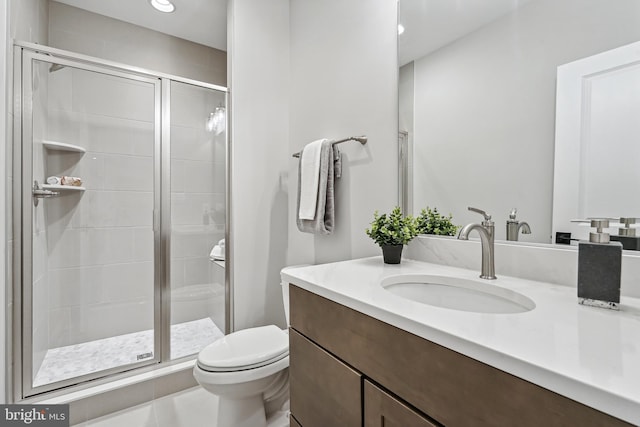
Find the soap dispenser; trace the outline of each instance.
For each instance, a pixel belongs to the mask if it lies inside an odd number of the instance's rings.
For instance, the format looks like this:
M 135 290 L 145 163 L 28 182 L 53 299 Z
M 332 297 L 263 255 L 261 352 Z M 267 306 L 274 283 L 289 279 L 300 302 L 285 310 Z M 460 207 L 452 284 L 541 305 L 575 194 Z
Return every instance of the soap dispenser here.
M 591 227 L 595 227 L 596 231 L 590 233 L 588 242 L 582 240 L 578 244 L 578 298 L 580 304 L 617 310 L 620 299 L 622 244 L 618 242 L 611 242 L 609 234 L 603 232 L 603 228 L 609 228 L 609 219 L 590 219 Z
M 506 222 L 506 237 L 508 241 L 518 241 L 519 232 L 522 228 L 522 234 L 531 234 L 531 230 L 529 224 L 523 221 L 521 222 L 516 219 L 517 208 L 514 208 L 510 210 L 509 218 Z
M 611 236 L 611 240 L 618 241 L 620 242 L 625 250 L 631 250 L 640 251 L 640 237 L 636 236 L 636 229 L 630 226 L 636 224 L 636 218 L 625 217 L 621 217 L 620 222 L 624 227 L 618 228 L 618 235 Z

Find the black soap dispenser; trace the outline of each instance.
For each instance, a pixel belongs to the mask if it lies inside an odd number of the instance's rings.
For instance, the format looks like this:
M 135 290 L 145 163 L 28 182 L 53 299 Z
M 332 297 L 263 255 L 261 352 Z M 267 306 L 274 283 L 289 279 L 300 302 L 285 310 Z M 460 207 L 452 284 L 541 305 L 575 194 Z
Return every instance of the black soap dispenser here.
M 603 232 L 603 228 L 609 228 L 609 219 L 590 219 L 591 227 L 596 227 L 596 232 L 590 232 L 589 241 L 579 241 L 578 246 L 578 298 L 580 304 L 617 310 L 619 309 L 621 276 L 622 244 L 618 242 L 611 242 L 609 234 Z

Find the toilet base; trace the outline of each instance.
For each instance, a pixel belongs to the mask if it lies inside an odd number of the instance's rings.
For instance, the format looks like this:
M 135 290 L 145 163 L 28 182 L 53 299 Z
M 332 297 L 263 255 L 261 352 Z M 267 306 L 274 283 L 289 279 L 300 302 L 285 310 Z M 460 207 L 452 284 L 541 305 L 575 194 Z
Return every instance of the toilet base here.
M 261 393 L 259 395 L 242 399 L 235 399 L 219 396 L 218 401 L 218 411 L 216 427 L 267 427 L 264 403 Z

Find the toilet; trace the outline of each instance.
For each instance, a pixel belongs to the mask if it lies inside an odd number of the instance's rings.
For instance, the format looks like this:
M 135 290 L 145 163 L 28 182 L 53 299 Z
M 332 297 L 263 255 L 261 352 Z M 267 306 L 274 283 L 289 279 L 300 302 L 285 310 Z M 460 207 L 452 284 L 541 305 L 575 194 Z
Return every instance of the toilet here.
M 266 427 L 267 416 L 279 409 L 288 400 L 289 388 L 288 374 L 289 358 L 289 342 L 288 331 L 273 325 L 268 325 L 236 331 L 210 344 L 199 353 L 193 372 L 196 380 L 207 391 L 218 396 L 219 402 L 216 427 Z M 288 323 L 288 284 L 282 283 L 282 292 L 286 318 Z

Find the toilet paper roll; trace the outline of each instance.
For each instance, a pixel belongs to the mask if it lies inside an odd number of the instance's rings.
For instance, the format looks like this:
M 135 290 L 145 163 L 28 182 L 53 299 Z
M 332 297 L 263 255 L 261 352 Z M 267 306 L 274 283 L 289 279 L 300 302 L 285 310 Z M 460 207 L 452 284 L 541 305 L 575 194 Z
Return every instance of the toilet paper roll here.
M 46 179 L 46 183 L 50 185 L 60 185 L 61 183 L 61 178 L 60 178 L 56 176 L 51 176 Z

